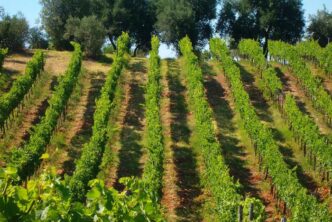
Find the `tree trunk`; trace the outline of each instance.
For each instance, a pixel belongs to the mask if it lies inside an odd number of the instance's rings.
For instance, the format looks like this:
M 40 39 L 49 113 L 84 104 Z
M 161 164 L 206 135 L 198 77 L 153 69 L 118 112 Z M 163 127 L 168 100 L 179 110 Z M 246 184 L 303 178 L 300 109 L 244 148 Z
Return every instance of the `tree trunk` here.
M 267 59 L 268 53 L 268 38 L 266 34 L 265 41 L 263 47 L 263 52 L 266 59 Z
M 115 51 L 116 49 L 117 51 L 117 47 L 114 41 L 112 36 L 109 34 L 109 39 Z
M 269 26 L 265 31 L 264 35 L 265 41 L 263 47 L 263 52 L 265 56 L 266 60 L 267 59 L 268 53 L 268 47 L 269 35 L 271 27 Z
M 137 45 L 134 50 L 133 58 L 134 57 L 138 56 L 137 55 L 137 52 L 139 48 L 139 46 Z

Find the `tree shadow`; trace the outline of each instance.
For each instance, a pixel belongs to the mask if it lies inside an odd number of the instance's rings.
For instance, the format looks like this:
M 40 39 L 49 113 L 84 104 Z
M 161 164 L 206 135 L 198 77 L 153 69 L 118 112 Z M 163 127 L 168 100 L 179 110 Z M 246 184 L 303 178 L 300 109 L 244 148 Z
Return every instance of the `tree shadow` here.
M 177 178 L 177 185 L 178 189 L 177 194 L 180 199 L 180 203 L 176 209 L 176 214 L 180 217 L 179 221 L 201 221 L 202 219 L 199 213 L 199 209 L 201 205 L 201 202 L 194 200 L 202 194 L 202 191 L 200 187 L 200 180 L 197 168 L 196 156 L 193 151 L 189 140 L 192 134 L 188 124 L 188 118 L 189 112 L 185 97 L 186 87 L 181 82 L 179 77 L 180 73 L 178 63 L 173 60 L 168 60 L 167 63 L 168 68 L 167 79 L 170 92 L 170 111 L 172 116 L 170 125 L 171 127 L 171 133 L 173 156 Z
M 107 56 L 104 54 L 100 55 L 97 59 L 94 60 L 96 61 L 104 64 L 108 64 L 109 65 L 113 63 L 113 59 L 112 58 Z
M 146 68 L 144 64 L 143 60 L 139 61 L 136 61 L 128 67 L 129 71 L 131 75 L 131 82 L 129 85 L 129 97 L 128 106 L 127 106 L 124 120 L 122 124 L 122 129 L 120 133 L 120 138 L 121 148 L 119 152 L 119 158 L 120 162 L 117 171 L 117 179 L 113 187 L 119 190 L 123 190 L 124 186 L 119 183 L 119 179 L 123 177 L 135 176 L 139 177 L 142 175 L 143 171 L 140 160 L 143 154 L 141 140 L 142 142 L 142 132 L 144 127 L 143 123 L 145 114 L 145 88 L 140 79 L 143 78 L 141 75 L 147 72 Z
M 7 62 L 20 64 L 24 65 L 28 62 L 24 61 L 23 61 L 15 59 L 9 59 L 11 58 L 4 60 Z
M 92 135 L 92 130 L 94 122 L 93 118 L 96 107 L 96 100 L 100 95 L 101 89 L 105 82 L 105 77 L 103 73 L 99 73 L 93 77 L 90 81 L 90 86 L 88 94 L 86 107 L 85 111 L 83 115 L 83 123 L 81 129 L 74 135 L 66 149 L 68 156 L 68 160 L 64 161 L 62 168 L 67 175 L 72 175 L 76 167 L 75 160 L 78 159 L 81 154 L 84 144 L 88 143 Z
M 34 55 L 34 52 L 30 50 L 20 50 L 22 51 L 18 51 L 20 52 L 18 53 L 21 57 L 30 58 Z M 11 56 L 11 53 L 8 55 Z
M 9 77 L 15 76 L 21 73 L 20 72 L 19 70 L 18 70 L 5 67 L 3 67 L 1 74 L 4 75 L 8 76 Z
M 241 77 L 244 87 L 250 97 L 251 103 L 255 108 L 256 113 L 259 117 L 260 119 L 265 121 L 267 122 L 271 122 L 273 121 L 271 117 L 271 115 L 269 111 L 269 107 L 266 100 L 264 98 L 262 93 L 254 84 L 255 80 L 254 76 L 250 72 L 246 70 L 242 64 L 236 63 L 239 69 L 240 69 Z

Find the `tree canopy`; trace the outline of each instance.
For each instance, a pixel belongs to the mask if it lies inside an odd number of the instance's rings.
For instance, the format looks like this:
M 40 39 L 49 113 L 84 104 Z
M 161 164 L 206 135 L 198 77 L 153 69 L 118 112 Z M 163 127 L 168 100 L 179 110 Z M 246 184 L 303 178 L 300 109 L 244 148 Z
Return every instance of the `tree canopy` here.
M 317 15 L 311 15 L 309 20 L 310 20 L 308 28 L 308 32 L 309 36 L 315 40 L 317 40 L 319 44 L 323 47 L 325 47 L 332 39 L 332 12 L 329 12 L 325 6 L 323 10 L 318 10 L 316 14 Z
M 48 48 L 48 42 L 44 32 L 38 27 L 34 27 L 29 30 L 29 37 L 28 39 L 29 47 L 33 49 L 44 49 Z
M 81 19 L 72 17 L 67 20 L 66 28 L 65 39 L 73 39 L 78 42 L 80 42 L 87 56 L 92 57 L 97 56 L 101 54 L 101 48 L 104 42 L 105 34 L 105 30 L 102 23 L 98 19 L 96 16 L 88 16 Z
M 91 0 L 41 0 L 42 8 L 41 16 L 42 20 L 43 27 L 44 27 L 54 48 L 59 50 L 66 49 L 71 49 L 72 47 L 70 44 L 70 39 L 65 39 L 64 35 L 66 30 L 65 28 L 67 21 L 70 17 L 74 17 L 81 18 L 86 15 L 90 15 L 90 6 Z
M 157 19 L 155 27 L 160 34 L 163 41 L 168 44 L 172 44 L 177 46 L 179 40 L 187 35 L 189 36 L 192 41 L 193 45 L 203 46 L 206 42 L 213 34 L 213 29 L 210 21 L 216 18 L 216 12 L 217 0 L 160 0 L 156 4 L 156 9 L 157 11 L 156 15 Z
M 205 46 L 208 39 L 216 33 L 230 38 L 235 47 L 242 38 L 257 39 L 263 46 L 266 54 L 269 39 L 280 40 L 290 43 L 295 43 L 302 38 L 304 29 L 304 21 L 302 0 L 176 0 L 40 0 L 42 7 L 41 13 L 42 27 L 45 32 L 50 47 L 59 50 L 73 49 L 69 42 L 75 40 L 82 44 L 87 55 L 94 56 L 100 53 L 100 49 L 107 39 L 116 50 L 116 41 L 123 31 L 128 32 L 131 38 L 131 44 L 136 47 L 135 54 L 138 49 L 147 53 L 151 48 L 150 38 L 154 35 L 158 35 L 163 42 L 169 45 L 173 45 L 177 50 L 179 40 L 187 35 L 192 41 L 194 47 L 201 48 Z M 332 14 L 325 9 L 310 17 L 310 23 L 308 34 L 323 46 L 329 42 L 332 35 Z M 1 26 L 2 30 L 0 34 L 1 42 L 5 42 L 4 32 L 5 26 L 11 18 L 13 24 L 21 22 L 15 32 L 27 33 L 23 25 L 27 23 L 22 16 L 8 17 L 0 7 Z M 41 45 L 43 30 L 31 29 L 33 37 L 30 39 Z M 85 32 L 92 29 L 90 33 Z
M 182 0 L 178 1 L 172 0 L 73 0 L 41 0 L 42 8 L 42 22 L 45 29 L 49 36 L 51 42 L 56 49 L 66 49 L 70 48 L 69 42 L 75 37 L 72 35 L 65 35 L 66 26 L 68 22 L 90 16 L 95 16 L 102 24 L 105 30 L 105 37 L 107 36 L 114 48 L 116 48 L 115 41 L 120 36 L 123 31 L 128 31 L 132 39 L 132 43 L 139 49 L 146 51 L 151 49 L 150 39 L 153 34 L 159 34 L 166 43 L 177 46 L 177 42 L 187 34 L 193 41 L 194 45 L 201 46 L 205 44 L 207 39 L 211 37 L 213 32 L 211 22 L 216 16 L 216 10 L 217 0 Z
M 135 45 L 145 50 L 150 50 L 150 39 L 153 32 L 153 28 L 155 15 L 152 1 L 146 0 L 41 0 L 43 8 L 42 11 L 42 21 L 46 31 L 48 34 L 53 45 L 57 49 L 66 49 L 70 48 L 70 41 L 74 39 L 74 35 L 65 35 L 66 26 L 68 22 L 80 20 L 84 17 L 95 16 L 96 19 L 102 23 L 105 35 L 104 39 L 107 35 L 115 49 L 115 41 L 120 36 L 123 31 L 129 32 Z M 100 26 L 98 26 L 100 32 Z
M 8 48 L 10 52 L 11 51 L 19 51 L 23 49 L 28 38 L 29 30 L 29 26 L 24 16 L 20 13 L 16 15 L 11 16 L 6 14 L 3 8 L 0 7 L 0 48 Z
M 217 31 L 221 33 L 222 36 L 230 36 L 236 44 L 243 38 L 251 38 L 259 40 L 264 43 L 264 49 L 267 49 L 267 39 L 280 40 L 290 43 L 294 43 L 301 39 L 303 32 L 304 24 L 305 26 L 302 5 L 302 0 L 224 0 L 219 15 L 217 26 Z

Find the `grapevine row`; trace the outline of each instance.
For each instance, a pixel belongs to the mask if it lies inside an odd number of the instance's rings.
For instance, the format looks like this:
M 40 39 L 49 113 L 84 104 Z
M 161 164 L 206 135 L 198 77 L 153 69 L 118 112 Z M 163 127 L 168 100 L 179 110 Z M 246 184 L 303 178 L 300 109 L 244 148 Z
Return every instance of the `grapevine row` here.
M 238 47 L 240 54 L 246 56 L 250 59 L 251 63 L 255 65 L 259 70 L 261 74 L 261 84 L 263 88 L 263 92 L 264 96 L 270 99 L 277 99 L 282 90 L 282 84 L 280 80 L 277 76 L 274 69 L 270 67 L 268 67 L 268 65 L 264 56 L 263 51 L 258 42 L 250 39 L 245 39 L 240 41 Z
M 159 39 L 155 36 L 153 36 L 151 41 L 152 49 L 150 52 L 149 65 L 148 82 L 146 88 L 146 126 L 147 130 L 146 137 L 146 143 L 148 154 L 148 159 L 145 165 L 143 179 L 151 191 L 152 192 L 156 193 L 156 196 L 160 197 L 161 195 L 163 172 L 164 147 L 163 140 L 162 128 L 160 116 L 160 95 L 161 91 L 160 84 L 160 59 L 158 55 L 159 43 Z
M 32 59 L 28 62 L 25 70 L 25 74 L 19 77 L 13 84 L 9 92 L 0 97 L 0 127 L 4 127 L 5 122 L 9 117 L 12 112 L 22 101 L 33 85 L 35 81 L 44 68 L 44 54 L 40 51 L 36 51 Z
M 308 41 L 299 42 L 296 46 L 296 48 L 299 54 L 303 57 L 312 61 L 317 65 L 321 67 L 328 76 L 332 75 L 332 44 L 328 44 L 325 48 L 321 48 L 317 41 L 310 40 Z
M 250 39 L 240 41 L 238 48 L 240 52 L 242 55 L 246 55 L 250 54 L 249 58 L 252 63 L 256 64 L 257 68 L 258 66 L 259 71 L 262 71 L 266 69 L 267 65 L 267 63 L 262 50 L 260 47 L 257 47 L 258 42 L 255 41 Z
M 18 172 L 22 179 L 24 179 L 33 172 L 33 170 L 39 165 L 41 156 L 45 151 L 45 149 L 51 138 L 53 132 L 57 124 L 59 118 L 64 109 L 76 83 L 81 70 L 82 54 L 80 45 L 76 43 L 72 43 L 75 49 L 72 55 L 70 63 L 64 75 L 52 96 L 48 101 L 49 105 L 40 123 L 34 127 L 34 131 L 33 131 L 27 144 L 26 144 L 21 148 L 15 149 L 12 153 L 11 160 L 9 165 L 17 168 Z
M 210 48 L 214 58 L 221 62 L 227 78 L 231 86 L 233 97 L 235 101 L 236 108 L 240 113 L 245 128 L 255 146 L 255 150 L 259 155 L 263 167 L 267 173 L 271 176 L 273 184 L 277 191 L 278 195 L 287 205 L 291 209 L 293 221 L 330 221 L 330 217 L 328 213 L 327 208 L 318 203 L 315 197 L 307 194 L 307 190 L 301 186 L 297 178 L 287 166 L 283 159 L 282 155 L 279 151 L 278 146 L 274 140 L 271 131 L 261 123 L 252 106 L 248 95 L 243 86 L 241 81 L 240 70 L 233 61 L 226 45 L 220 38 L 210 39 Z
M 101 162 L 107 140 L 107 132 L 110 112 L 112 108 L 112 104 L 115 94 L 115 92 L 119 78 L 126 62 L 125 55 L 128 50 L 129 36 L 127 33 L 123 33 L 118 39 L 117 44 L 118 51 L 104 85 L 101 91 L 101 95 L 96 102 L 96 110 L 93 117 L 94 123 L 92 131 L 92 135 L 89 142 L 84 145 L 81 156 L 76 165 L 76 169 L 70 181 L 71 192 L 74 199 L 79 200 L 84 199 L 88 188 L 88 182 L 96 177 L 99 170 L 99 166 Z
M 221 145 L 218 142 L 216 138 L 216 133 L 213 126 L 212 112 L 206 99 L 203 83 L 202 69 L 199 66 L 198 58 L 193 52 L 193 48 L 189 38 L 186 37 L 180 41 L 180 48 L 185 62 L 186 80 L 188 87 L 189 102 L 193 110 L 195 121 L 195 135 L 203 157 L 206 170 L 203 178 L 205 186 L 210 190 L 215 203 L 215 210 L 219 220 L 222 221 L 234 221 L 237 217 L 237 211 L 241 203 L 242 196 L 238 193 L 238 184 L 233 182 L 234 179 L 230 176 L 229 169 L 224 160 L 220 150 Z M 259 218 L 263 212 L 259 212 L 255 216 Z M 257 203 L 256 207 L 259 207 Z
M 161 222 L 165 221 L 162 214 L 156 198 L 150 196 L 145 190 L 145 184 L 140 180 L 129 178 L 123 178 L 119 181 L 124 184 L 126 188 L 131 191 L 130 195 L 126 195 L 126 191 L 120 193 L 113 188 L 107 188 L 103 181 L 96 179 L 89 182 L 89 187 L 92 189 L 86 194 L 86 203 L 77 202 L 73 201 L 70 195 L 70 188 L 68 184 L 68 180 L 62 180 L 56 173 L 55 168 L 43 173 L 40 177 L 28 181 L 27 186 L 14 185 L 18 179 L 15 168 L 0 169 L 0 218 L 4 221 L 87 221 L 152 221 Z
M 283 42 L 279 41 L 270 41 L 269 46 L 269 51 L 272 56 L 277 59 L 281 58 L 287 60 L 287 61 L 292 69 L 294 74 L 297 78 L 301 84 L 305 92 L 311 99 L 316 109 L 324 114 L 327 119 L 328 123 L 331 124 L 332 118 L 332 100 L 330 95 L 326 92 L 324 88 L 321 84 L 319 80 L 314 77 L 305 62 L 301 60 L 301 58 L 295 47 Z
M 320 134 L 318 126 L 315 123 L 309 116 L 301 112 L 296 103 L 295 99 L 290 95 L 286 95 L 283 109 L 286 116 L 289 122 L 291 130 L 294 132 L 295 136 L 299 139 L 303 149 L 305 155 L 308 148 L 311 154 L 310 157 L 314 154 L 314 162 L 318 161 L 323 169 L 330 172 L 332 169 L 332 146 L 327 142 L 327 138 Z M 314 167 L 316 167 L 316 163 L 314 163 Z
M 280 107 L 287 118 L 289 127 L 293 132 L 295 136 L 299 140 L 300 144 L 303 149 L 305 155 L 308 148 L 310 151 L 310 159 L 313 159 L 311 155 L 314 155 L 314 162 L 318 161 L 321 165 L 321 167 L 328 171 L 332 171 L 332 146 L 327 143 L 327 139 L 325 136 L 321 135 L 318 127 L 312 119 L 307 115 L 302 112 L 297 105 L 295 100 L 292 96 L 288 94 Z M 274 69 L 270 68 L 265 69 L 269 71 L 271 76 L 267 79 L 262 81 L 266 83 L 262 86 L 258 86 L 261 88 L 265 96 L 265 91 L 272 92 L 275 84 L 277 83 L 281 86 L 282 84 L 276 73 Z M 240 45 L 255 44 L 257 49 L 261 49 L 258 42 L 251 40 L 242 40 Z M 246 54 L 249 58 L 253 58 L 255 51 L 244 51 L 239 46 L 239 49 L 242 54 Z M 264 57 L 262 49 L 260 52 L 260 56 Z M 259 64 L 254 63 L 257 69 L 260 67 Z M 274 96 L 274 97 L 278 97 L 278 91 Z M 264 98 L 272 99 L 266 96 Z M 261 79 L 265 79 L 264 75 Z

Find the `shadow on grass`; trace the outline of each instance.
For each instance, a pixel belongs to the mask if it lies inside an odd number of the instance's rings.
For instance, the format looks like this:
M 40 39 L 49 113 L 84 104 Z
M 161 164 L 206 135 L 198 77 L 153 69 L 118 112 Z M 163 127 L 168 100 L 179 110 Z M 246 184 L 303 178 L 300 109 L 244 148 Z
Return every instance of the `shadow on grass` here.
M 15 76 L 19 75 L 20 72 L 16 70 L 11 69 L 3 68 L 4 69 L 0 71 L 0 91 L 3 93 L 8 93 L 11 88 L 15 80 Z
M 265 121 L 268 122 L 272 122 L 271 113 L 269 113 L 269 107 L 266 101 L 263 96 L 262 92 L 254 85 L 255 80 L 253 75 L 242 65 L 238 63 L 237 64 L 238 68 L 240 69 L 241 77 L 245 89 L 249 95 L 252 104 L 255 108 L 256 112 L 260 119 Z
M 113 63 L 113 59 L 112 58 L 107 56 L 108 55 L 103 54 L 99 56 L 96 58 L 87 58 L 87 60 L 91 60 L 97 62 L 104 63 L 102 64 L 107 64 L 109 65 Z
M 215 76 L 216 74 L 213 70 L 212 66 L 210 66 L 207 62 L 203 62 L 201 65 L 201 66 L 203 73 L 204 77 L 206 75 L 211 76 Z

